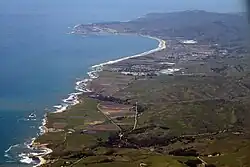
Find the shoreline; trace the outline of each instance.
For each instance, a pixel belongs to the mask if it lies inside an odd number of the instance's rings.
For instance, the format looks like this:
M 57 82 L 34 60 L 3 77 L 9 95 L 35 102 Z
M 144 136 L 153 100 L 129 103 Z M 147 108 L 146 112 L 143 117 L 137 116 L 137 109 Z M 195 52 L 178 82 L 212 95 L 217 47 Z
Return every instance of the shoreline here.
M 158 41 L 159 43 L 157 48 L 137 54 L 116 59 L 117 60 L 112 60 L 92 66 L 90 67 L 91 71 L 87 72 L 88 77 L 82 80 L 77 81 L 75 84 L 75 88 L 76 92 L 74 93 L 70 93 L 68 98 L 62 100 L 63 104 L 52 106 L 57 109 L 51 113 L 60 113 L 64 112 L 71 106 L 72 106 L 76 105 L 80 103 L 79 98 L 78 96 L 84 93 L 91 92 L 93 91 L 87 89 L 86 87 L 88 82 L 90 82 L 94 79 L 99 78 L 98 73 L 102 71 L 102 67 L 106 65 L 110 65 L 119 62 L 133 58 L 135 58 L 145 56 L 162 50 L 166 48 L 166 41 L 159 38 L 145 35 L 137 34 L 136 35 L 147 38 L 153 39 Z M 29 154 L 39 159 L 39 164 L 33 165 L 33 167 L 38 167 L 47 163 L 46 159 L 43 157 L 53 152 L 54 151 L 49 148 L 45 146 L 38 145 L 37 148 L 35 146 L 33 147 L 35 139 L 28 145 L 32 145 L 31 146 L 30 150 L 39 149 L 42 153 L 35 155 L 37 153 L 32 153 L 32 152 Z M 47 121 L 47 118 L 46 113 L 44 117 L 42 120 L 42 125 L 39 127 L 40 131 L 39 135 L 42 135 L 48 132 L 47 129 L 46 125 Z
M 158 47 L 154 49 L 152 49 L 148 51 L 143 52 L 135 55 L 125 57 L 114 60 L 111 60 L 106 62 L 91 66 L 91 68 L 95 68 L 100 67 L 107 65 L 113 64 L 121 61 L 128 60 L 128 59 L 140 57 L 145 56 L 149 54 L 153 54 L 152 53 L 160 51 L 166 48 L 166 41 L 163 40 L 159 38 L 145 35 L 142 35 L 138 34 L 138 36 L 144 37 L 156 40 L 159 42 Z

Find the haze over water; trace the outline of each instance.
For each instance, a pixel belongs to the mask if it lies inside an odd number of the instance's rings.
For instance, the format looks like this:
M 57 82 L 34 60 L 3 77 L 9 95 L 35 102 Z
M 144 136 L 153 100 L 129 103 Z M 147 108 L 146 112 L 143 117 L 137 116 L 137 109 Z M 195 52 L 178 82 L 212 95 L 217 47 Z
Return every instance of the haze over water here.
M 227 0 L 226 7 L 221 11 L 214 8 L 215 4 L 205 5 L 195 0 L 191 4 L 184 1 L 167 1 L 162 0 L 150 1 L 124 1 L 120 0 L 98 1 L 89 1 L 77 0 L 73 1 L 59 0 L 50 1 L 26 0 L 21 1 L 15 0 L 1 0 L 0 3 L 0 130 L 1 134 L 0 143 L 0 166 L 16 166 L 17 154 L 15 153 L 21 150 L 18 147 L 7 153 L 5 151 L 9 146 L 22 143 L 35 136 L 44 114 L 44 109 L 60 103 L 63 98 L 67 97 L 67 94 L 74 91 L 74 85 L 77 78 L 83 78 L 91 65 L 97 64 L 105 61 L 146 51 L 158 46 L 158 42 L 154 40 L 135 36 L 113 36 L 89 37 L 85 38 L 75 35 L 67 35 L 66 33 L 70 31 L 70 27 L 80 23 L 85 23 L 120 20 L 129 20 L 150 12 L 157 12 L 194 9 L 203 9 L 222 12 L 236 12 L 235 5 L 239 4 L 232 0 Z M 37 116 L 37 120 L 27 120 L 30 113 L 36 111 Z

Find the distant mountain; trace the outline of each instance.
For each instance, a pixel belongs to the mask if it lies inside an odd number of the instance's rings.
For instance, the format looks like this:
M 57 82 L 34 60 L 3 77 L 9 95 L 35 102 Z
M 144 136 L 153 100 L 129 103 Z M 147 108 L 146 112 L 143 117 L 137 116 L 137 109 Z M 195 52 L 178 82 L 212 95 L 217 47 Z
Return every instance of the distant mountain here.
M 167 13 L 151 13 L 137 19 L 131 21 L 125 22 L 117 22 L 101 23 L 101 24 L 114 29 L 118 30 L 122 32 L 124 31 L 132 33 L 139 33 L 147 35 L 158 36 L 163 38 L 176 37 L 182 37 L 188 39 L 195 39 L 201 42 L 226 43 L 237 41 L 245 41 L 248 37 L 249 30 L 247 16 L 243 13 L 215 13 L 197 10 L 192 11 L 186 11 Z

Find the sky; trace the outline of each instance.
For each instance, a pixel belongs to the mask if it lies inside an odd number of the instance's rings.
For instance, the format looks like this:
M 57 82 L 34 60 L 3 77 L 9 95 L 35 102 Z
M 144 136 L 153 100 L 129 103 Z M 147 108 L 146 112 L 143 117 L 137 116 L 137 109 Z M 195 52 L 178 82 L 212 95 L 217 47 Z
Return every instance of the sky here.
M 185 10 L 192 10 L 194 9 L 211 11 L 216 12 L 236 12 L 242 10 L 244 5 L 244 0 L 114 0 L 116 1 L 110 0 L 105 0 L 100 3 L 110 3 L 110 7 L 111 6 L 115 4 L 115 6 L 119 4 L 126 8 L 126 7 L 131 9 L 134 6 L 141 8 L 147 9 L 149 11 L 161 11 L 163 12 Z M 97 0 L 94 2 L 98 3 L 101 2 Z
M 110 8 L 119 6 L 123 7 L 123 11 L 125 9 L 129 10 L 136 7 L 140 11 L 144 8 L 145 10 L 152 11 L 161 11 L 165 12 L 168 11 L 183 10 L 196 9 L 212 11 L 219 12 L 233 12 L 241 10 L 244 0 L 55 0 L 51 1 L 45 0 L 42 1 L 38 0 L 1 0 L 0 5 L 4 8 L 7 1 L 10 8 L 11 7 L 15 7 L 14 8 L 19 6 L 19 4 L 26 4 L 27 6 L 31 4 L 36 4 L 42 7 L 43 7 L 45 3 L 50 2 L 51 4 L 66 5 L 77 3 L 81 6 L 82 5 L 96 5 L 97 7 L 101 7 L 101 6 L 105 7 L 110 6 Z M 112 9 L 115 10 L 115 8 Z

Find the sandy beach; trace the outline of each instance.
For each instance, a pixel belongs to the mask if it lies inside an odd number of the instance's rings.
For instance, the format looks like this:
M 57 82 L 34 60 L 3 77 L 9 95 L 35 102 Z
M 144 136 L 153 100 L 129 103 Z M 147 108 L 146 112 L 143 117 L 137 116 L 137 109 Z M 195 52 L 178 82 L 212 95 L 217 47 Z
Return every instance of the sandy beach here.
M 148 51 L 138 54 L 131 56 L 124 57 L 119 59 L 113 60 L 103 63 L 97 65 L 93 65 L 91 68 L 93 69 L 107 65 L 113 64 L 121 61 L 126 60 L 133 58 L 144 56 L 149 55 L 147 54 L 152 54 L 152 53 L 160 51 L 166 48 L 166 42 L 163 40 L 156 37 L 147 36 L 143 35 L 141 35 L 139 36 L 146 37 L 152 39 L 157 40 L 159 43 L 158 47 L 149 51 Z
M 86 87 L 87 83 L 92 81 L 94 79 L 98 78 L 98 72 L 102 71 L 103 66 L 112 64 L 126 60 L 133 58 L 145 56 L 152 53 L 160 51 L 166 48 L 166 42 L 163 40 L 156 37 L 147 36 L 143 35 L 140 35 L 140 36 L 156 40 L 159 42 L 158 47 L 154 49 L 138 54 L 121 58 L 114 60 L 109 61 L 95 65 L 91 66 L 91 71 L 87 73 L 88 75 L 88 79 L 84 79 L 76 82 L 75 90 L 77 91 L 77 92 L 69 94 L 68 98 L 62 100 L 63 102 L 62 104 L 53 106 L 56 110 L 55 109 L 54 113 L 60 113 L 65 112 L 68 108 L 70 106 L 76 105 L 80 103 L 78 96 L 86 92 L 91 92 L 91 90 L 86 89 Z M 42 154 L 36 155 L 35 155 L 39 160 L 41 162 L 33 167 L 38 167 L 44 164 L 46 164 L 46 160 L 43 157 L 53 152 L 54 151 L 50 149 L 45 146 L 37 146 L 41 148 Z M 43 121 L 42 126 L 40 126 L 41 136 L 45 133 L 47 133 L 46 122 L 46 115 Z M 31 143 L 34 144 L 34 143 L 35 142 Z

